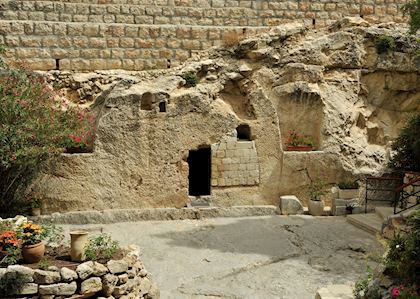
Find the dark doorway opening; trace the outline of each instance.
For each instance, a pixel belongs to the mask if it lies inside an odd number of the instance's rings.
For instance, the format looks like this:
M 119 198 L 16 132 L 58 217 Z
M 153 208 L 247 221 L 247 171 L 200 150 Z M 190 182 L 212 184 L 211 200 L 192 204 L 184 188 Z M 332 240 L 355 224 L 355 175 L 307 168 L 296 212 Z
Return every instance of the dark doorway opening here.
M 201 148 L 197 150 L 193 150 L 189 151 L 189 156 L 187 161 L 189 165 L 189 195 L 194 196 L 206 195 L 210 195 L 211 171 L 211 150 L 209 146 L 205 148 Z
M 236 128 L 237 134 L 238 141 L 239 140 L 251 140 L 251 129 L 249 125 L 245 124 L 241 124 Z

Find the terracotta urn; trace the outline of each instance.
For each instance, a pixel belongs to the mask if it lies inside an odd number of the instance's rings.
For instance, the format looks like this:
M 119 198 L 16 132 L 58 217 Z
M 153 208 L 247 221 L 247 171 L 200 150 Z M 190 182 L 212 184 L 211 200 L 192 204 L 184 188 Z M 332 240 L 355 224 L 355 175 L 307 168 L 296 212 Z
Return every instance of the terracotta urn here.
M 308 208 L 309 212 L 312 216 L 321 216 L 323 215 L 324 207 L 324 203 L 321 201 L 309 200 L 308 204 Z
M 32 216 L 40 216 L 41 214 L 41 208 L 32 208 L 31 212 Z
M 76 262 L 80 262 L 85 260 L 85 249 L 86 245 L 88 242 L 88 233 L 89 232 L 80 230 L 81 231 L 74 231 L 70 232 L 71 240 L 71 248 L 70 252 L 71 260 Z
M 30 264 L 34 263 L 38 263 L 44 257 L 45 249 L 45 244 L 42 242 L 32 245 L 23 245 L 22 248 L 22 255 L 24 262 Z

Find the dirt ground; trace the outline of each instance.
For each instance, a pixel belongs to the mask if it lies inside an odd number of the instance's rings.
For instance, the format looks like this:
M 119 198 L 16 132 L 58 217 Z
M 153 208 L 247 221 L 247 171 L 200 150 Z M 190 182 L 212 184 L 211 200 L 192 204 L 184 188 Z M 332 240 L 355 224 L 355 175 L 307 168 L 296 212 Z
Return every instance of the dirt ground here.
M 351 284 L 365 273 L 367 259 L 375 267 L 374 258 L 382 254 L 382 248 L 375 237 L 347 223 L 345 217 L 277 216 L 263 216 L 265 217 L 217 218 L 198 220 L 133 222 L 102 225 L 65 226 L 66 230 L 82 227 L 94 233 L 102 231 L 110 234 L 122 244 L 137 244 L 141 249 L 143 262 L 159 285 L 162 299 L 205 298 L 240 298 L 267 299 L 272 298 L 313 299 L 317 289 L 328 284 L 345 283 Z

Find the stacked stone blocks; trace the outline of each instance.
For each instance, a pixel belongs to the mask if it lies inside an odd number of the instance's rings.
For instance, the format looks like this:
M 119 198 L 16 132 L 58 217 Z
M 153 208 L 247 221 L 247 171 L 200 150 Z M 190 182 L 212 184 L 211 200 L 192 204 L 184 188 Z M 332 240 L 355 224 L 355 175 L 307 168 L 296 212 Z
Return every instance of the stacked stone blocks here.
M 217 0 L 88 0 L 38 1 L 0 0 L 0 43 L 7 47 L 6 57 L 8 61 L 22 60 L 35 69 L 47 70 L 54 69 L 77 70 L 82 71 L 87 70 L 114 69 L 139 70 L 172 67 L 193 56 L 195 52 L 219 45 L 233 33 L 239 39 L 267 31 L 272 26 L 288 22 L 302 22 L 310 26 L 325 26 L 346 16 L 361 16 L 372 22 L 405 21 L 401 8 L 406 0 L 385 1 L 381 0 L 363 0 L 357 3 L 347 0 L 338 3 L 334 0 L 301 1 Z
M 213 187 L 238 186 L 250 186 L 259 184 L 259 168 L 257 152 L 256 150 L 254 141 L 240 141 L 235 138 L 231 140 L 221 142 L 212 146 L 212 178 L 211 182 Z

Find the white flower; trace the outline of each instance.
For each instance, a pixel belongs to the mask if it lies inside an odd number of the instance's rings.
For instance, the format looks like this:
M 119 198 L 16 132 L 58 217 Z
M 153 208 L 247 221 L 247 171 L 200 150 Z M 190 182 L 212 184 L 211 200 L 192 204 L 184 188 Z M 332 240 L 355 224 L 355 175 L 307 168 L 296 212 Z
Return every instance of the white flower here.
M 397 249 L 401 247 L 400 246 L 399 244 L 397 245 L 396 246 Z

